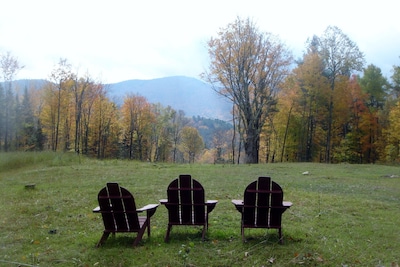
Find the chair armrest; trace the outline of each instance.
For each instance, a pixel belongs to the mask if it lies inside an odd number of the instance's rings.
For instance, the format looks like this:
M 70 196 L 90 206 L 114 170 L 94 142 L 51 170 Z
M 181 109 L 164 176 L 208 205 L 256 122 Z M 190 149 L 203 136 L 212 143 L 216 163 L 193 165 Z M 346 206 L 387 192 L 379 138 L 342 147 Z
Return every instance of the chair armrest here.
M 207 207 L 207 213 L 210 213 L 215 207 L 218 202 L 218 200 L 207 200 L 205 203 L 205 204 Z
M 94 214 L 95 213 L 99 213 L 100 211 L 100 206 L 97 206 L 97 207 L 93 209 Z
M 218 200 L 207 200 L 205 204 L 208 205 L 216 205 L 218 202 Z
M 147 213 L 147 217 L 149 217 L 153 216 L 156 211 L 156 210 L 159 205 L 160 204 L 149 204 L 141 208 L 136 210 L 138 213 L 141 212 L 146 211 Z
M 244 203 L 243 204 L 243 200 L 233 199 L 231 202 L 234 204 L 236 209 L 240 212 L 242 212 Z
M 286 208 L 290 208 L 292 206 L 292 202 L 287 201 L 283 201 L 283 206 Z
M 243 205 L 243 203 L 244 205 L 243 200 L 232 199 L 234 200 L 230 201 L 235 205 L 236 209 L 240 212 L 242 212 Z M 282 204 L 284 208 L 290 208 L 292 206 L 292 202 L 287 201 L 283 201 Z
M 163 205 L 167 204 L 168 203 L 168 199 L 160 199 L 159 202 Z
M 139 209 L 136 210 L 139 212 L 145 211 L 156 208 L 160 205 L 158 204 L 149 204 Z
M 243 200 L 233 199 L 231 202 L 236 206 L 243 206 Z

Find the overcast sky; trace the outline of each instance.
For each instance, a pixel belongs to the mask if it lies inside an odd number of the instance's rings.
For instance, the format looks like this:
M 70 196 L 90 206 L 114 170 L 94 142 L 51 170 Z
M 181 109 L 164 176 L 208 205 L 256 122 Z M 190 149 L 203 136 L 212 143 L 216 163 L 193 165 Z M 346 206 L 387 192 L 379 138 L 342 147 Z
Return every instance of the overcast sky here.
M 365 55 L 367 63 L 378 66 L 386 77 L 390 78 L 392 65 L 400 65 L 400 37 L 399 6 L 396 0 L 364 1 L 352 0 L 320 1 L 304 0 L 239 0 L 150 0 L 146 1 L 124 0 L 5 0 L 1 2 L 0 25 L 0 53 L 11 52 L 25 68 L 17 74 L 17 79 L 47 78 L 60 58 L 66 58 L 78 73 L 83 75 L 87 72 L 93 77 L 105 83 L 109 83 L 132 79 L 150 79 L 176 75 L 183 75 L 197 78 L 208 67 L 208 56 L 206 42 L 222 28 L 235 21 L 236 17 L 252 19 L 261 31 L 270 32 L 279 36 L 293 52 L 296 58 L 301 57 L 307 39 L 315 35 L 321 36 L 323 32 L 329 25 L 337 26 L 355 43 Z

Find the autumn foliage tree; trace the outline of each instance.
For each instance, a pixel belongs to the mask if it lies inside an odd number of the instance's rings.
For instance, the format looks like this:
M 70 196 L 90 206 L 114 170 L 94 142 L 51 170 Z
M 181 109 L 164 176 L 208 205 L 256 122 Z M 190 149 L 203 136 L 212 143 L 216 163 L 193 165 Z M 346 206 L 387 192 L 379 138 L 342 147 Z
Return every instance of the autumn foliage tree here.
M 368 134 L 368 127 L 365 126 L 369 124 L 370 116 L 368 109 L 366 105 L 367 95 L 362 92 L 357 76 L 353 75 L 349 81 L 345 89 L 346 95 L 342 97 L 343 107 L 342 114 L 337 115 L 343 117 L 340 138 L 340 145 L 335 150 L 334 158 L 338 162 L 363 163 L 364 159 L 364 153 L 366 149 L 365 138 Z
M 399 162 L 400 160 L 400 119 L 399 121 L 400 115 L 400 100 L 398 100 L 395 106 L 390 110 L 388 121 L 389 119 L 389 126 L 387 130 L 386 130 L 388 142 L 387 146 L 385 148 L 386 160 L 390 162 Z
M 331 98 L 328 105 L 327 130 L 325 156 L 325 162 L 332 162 L 332 147 L 335 145 L 331 142 L 334 136 L 334 130 L 337 125 L 334 125 L 334 99 L 335 90 L 339 82 L 345 82 L 346 79 L 349 79 L 353 71 L 361 71 L 364 64 L 364 56 L 355 43 L 336 26 L 329 26 L 324 32 L 322 36 L 318 38 L 317 48 L 324 65 L 324 74 L 329 81 L 331 92 Z
M 294 154 L 291 158 L 297 161 L 313 161 L 320 156 L 322 141 L 322 135 L 326 130 L 326 120 L 328 101 L 329 89 L 328 80 L 323 74 L 323 70 L 324 66 L 321 57 L 314 50 L 311 46 L 308 53 L 304 55 L 303 60 L 299 66 L 293 70 L 293 77 L 295 80 L 295 84 L 286 86 L 292 86 L 299 91 L 296 95 L 292 94 L 290 98 L 293 106 L 293 117 L 292 124 L 288 124 L 288 128 L 293 130 L 290 131 L 297 136 L 294 143 Z M 294 122 L 298 126 L 293 126 Z
M 352 71 L 361 69 L 363 62 L 363 55 L 354 43 L 336 27 L 328 27 L 321 37 L 315 36 L 308 41 L 307 51 L 286 81 L 280 94 L 278 105 L 279 113 L 274 117 L 273 126 L 278 136 L 277 142 L 281 142 L 283 146 L 275 146 L 275 149 L 280 149 L 280 160 L 305 161 L 320 161 L 328 162 L 337 161 L 346 137 L 352 131 L 351 124 L 351 115 L 350 108 L 351 96 L 349 92 L 349 79 Z
M 59 63 L 52 71 L 50 77 L 51 82 L 46 85 L 46 91 L 44 96 L 46 100 L 47 105 L 45 105 L 43 114 L 44 116 L 43 122 L 45 131 L 50 136 L 50 146 L 53 151 L 57 151 L 59 148 L 60 142 L 63 142 L 63 150 L 65 151 L 69 149 L 71 115 L 70 110 L 71 104 L 70 99 L 71 89 L 73 85 L 74 74 L 73 74 L 71 64 L 65 59 L 60 59 Z
M 151 158 L 149 154 L 151 142 L 150 138 L 152 129 L 152 125 L 155 121 L 151 108 L 151 106 L 144 97 L 137 95 L 127 95 L 125 98 L 124 103 L 121 109 L 124 128 L 125 140 L 126 145 L 128 148 L 129 156 L 130 160 L 135 158 L 140 160 L 147 159 Z
M 247 163 L 259 163 L 260 134 L 263 126 L 270 113 L 274 111 L 276 100 L 276 94 L 281 84 L 289 71 L 288 68 L 291 62 L 291 56 L 289 52 L 280 40 L 275 36 L 269 33 L 260 32 L 253 22 L 250 19 L 244 20 L 237 18 L 235 22 L 230 24 L 219 32 L 217 38 L 212 38 L 208 43 L 208 50 L 211 62 L 209 67 L 209 71 L 203 76 L 214 85 L 214 89 L 221 95 L 229 99 L 237 107 L 239 119 L 243 128 L 242 138 L 244 142 L 245 154 Z
M 181 135 L 181 139 L 180 148 L 185 154 L 189 163 L 194 163 L 195 159 L 199 152 L 203 149 L 204 145 L 204 144 L 203 140 L 198 131 L 195 127 L 185 126 L 182 130 Z
M 386 78 L 382 74 L 381 69 L 370 63 L 363 71 L 363 75 L 359 80 L 362 91 L 366 94 L 367 98 L 365 102 L 369 112 L 369 122 L 368 124 L 369 130 L 366 134 L 366 143 L 368 146 L 365 157 L 368 163 L 375 163 L 384 153 L 385 142 L 382 142 L 383 129 L 388 126 L 387 112 L 386 108 L 390 106 L 388 102 L 389 90 L 389 83 Z
M 119 141 L 119 117 L 118 110 L 115 104 L 108 98 L 104 85 L 94 81 L 87 73 L 84 78 L 72 71 L 72 65 L 65 60 L 61 60 L 51 73 L 51 81 L 45 84 L 40 92 L 41 96 L 40 101 L 36 101 L 37 114 L 43 134 L 46 138 L 45 147 L 54 151 L 75 151 L 75 153 L 104 158 L 118 155 Z

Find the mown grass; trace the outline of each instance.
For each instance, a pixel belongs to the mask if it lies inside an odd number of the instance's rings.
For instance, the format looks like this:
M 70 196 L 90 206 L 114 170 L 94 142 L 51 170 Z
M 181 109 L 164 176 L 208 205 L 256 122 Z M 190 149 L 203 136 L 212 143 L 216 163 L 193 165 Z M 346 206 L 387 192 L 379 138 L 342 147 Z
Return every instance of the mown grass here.
M 112 160 L 101 161 L 88 159 L 70 154 L 36 153 L 2 153 L 0 157 L 0 232 L 0 266 L 397 266 L 400 261 L 400 168 L 396 166 L 370 165 L 334 165 L 303 163 L 244 165 L 183 165 L 159 164 Z M 97 204 L 97 193 L 109 181 L 118 182 L 134 194 L 138 206 L 153 203 L 166 196 L 166 188 L 170 181 L 182 173 L 188 173 L 201 182 L 206 189 L 206 199 L 219 199 L 217 207 L 210 215 L 210 225 L 206 241 L 202 243 L 200 229 L 192 227 L 173 227 L 169 244 L 163 243 L 167 222 L 166 207 L 160 206 L 152 219 L 152 237 L 145 236 L 139 247 L 131 248 L 133 235 L 117 234 L 116 238 L 110 238 L 102 248 L 94 248 L 104 229 L 99 214 L 93 214 L 92 210 Z M 247 243 L 242 243 L 240 233 L 240 215 L 229 201 L 235 198 L 241 198 L 246 185 L 261 175 L 269 175 L 283 187 L 286 200 L 293 201 L 293 207 L 283 214 L 284 245 L 279 245 L 276 230 L 246 229 Z M 26 184 L 35 184 L 35 189 L 25 189 Z

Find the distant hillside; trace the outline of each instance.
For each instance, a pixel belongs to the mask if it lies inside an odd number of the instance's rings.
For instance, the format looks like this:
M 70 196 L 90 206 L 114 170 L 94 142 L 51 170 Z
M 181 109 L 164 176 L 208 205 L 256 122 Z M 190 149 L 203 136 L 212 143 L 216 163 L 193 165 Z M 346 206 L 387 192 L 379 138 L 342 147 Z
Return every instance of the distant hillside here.
M 119 104 L 123 103 L 123 99 L 128 93 L 140 95 L 144 97 L 151 103 L 159 103 L 165 106 L 170 106 L 176 110 L 183 110 L 188 117 L 195 116 L 225 120 L 229 120 L 230 116 L 231 104 L 225 99 L 212 90 L 209 85 L 197 79 L 183 76 L 174 76 L 170 77 L 147 80 L 130 80 L 108 85 L 108 90 L 111 98 Z

